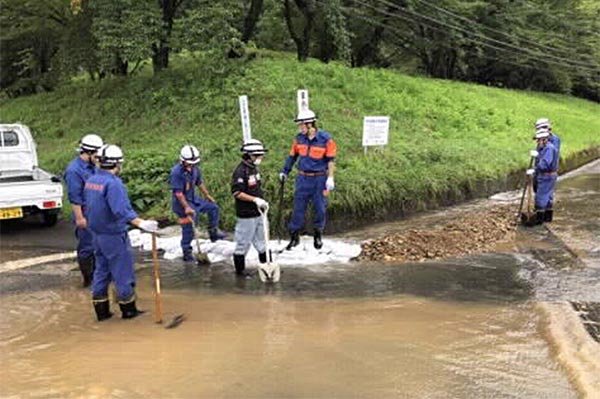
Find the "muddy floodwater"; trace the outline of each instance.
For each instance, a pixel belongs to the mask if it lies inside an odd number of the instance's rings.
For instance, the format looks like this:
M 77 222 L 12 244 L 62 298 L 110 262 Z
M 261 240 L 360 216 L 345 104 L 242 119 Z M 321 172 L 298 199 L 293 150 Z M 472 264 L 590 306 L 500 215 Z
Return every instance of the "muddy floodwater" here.
M 166 312 L 183 312 L 189 318 L 176 329 L 168 330 L 153 324 L 150 315 L 128 322 L 116 319 L 100 324 L 93 321 L 88 294 L 76 289 L 57 289 L 9 296 L 2 299 L 3 313 L 0 320 L 2 360 L 2 396 L 19 397 L 25 394 L 32 397 L 174 397 L 408 397 L 441 398 L 510 397 L 529 398 L 574 397 L 568 382 L 553 361 L 539 331 L 539 320 L 527 302 L 503 303 L 430 298 L 400 293 L 381 297 L 320 298 L 291 295 L 205 293 L 201 290 L 181 289 L 167 295 L 164 304 Z M 151 292 L 142 289 L 140 296 L 145 309 L 151 307 Z M 142 278 L 140 285 L 150 285 L 150 278 Z
M 183 312 L 188 319 L 171 331 L 152 322 L 153 297 L 151 267 L 147 254 L 139 254 L 138 287 L 139 307 L 151 312 L 128 322 L 116 317 L 100 324 L 95 321 L 88 291 L 78 288 L 79 275 L 71 261 L 45 263 L 16 270 L 1 270 L 2 262 L 62 251 L 65 239 L 54 248 L 38 248 L 39 230 L 29 244 L 25 238 L 29 234 L 18 228 L 2 232 L 0 268 L 0 397 L 5 398 L 350 398 L 578 398 L 578 393 L 565 369 L 558 364 L 543 318 L 536 309 L 536 301 L 578 298 L 598 302 L 600 269 L 581 266 L 581 259 L 595 262 L 599 222 L 594 219 L 600 206 L 599 172 L 598 168 L 561 182 L 559 193 L 563 214 L 557 211 L 556 233 L 570 232 L 577 257 L 564 251 L 556 236 L 542 228 L 518 234 L 518 239 L 492 253 L 442 261 L 397 265 L 372 263 L 285 268 L 279 285 L 268 289 L 257 280 L 235 281 L 231 266 L 217 265 L 208 268 L 161 260 L 165 319 Z M 476 206 L 494 206 L 487 200 L 450 210 L 347 234 L 365 238 L 381 232 L 427 225 L 433 221 Z

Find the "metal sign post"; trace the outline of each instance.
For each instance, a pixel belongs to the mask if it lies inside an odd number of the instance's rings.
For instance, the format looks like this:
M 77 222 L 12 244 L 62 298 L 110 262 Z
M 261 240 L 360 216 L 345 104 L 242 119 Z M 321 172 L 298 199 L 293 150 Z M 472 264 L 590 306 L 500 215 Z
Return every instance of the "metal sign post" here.
M 251 129 L 249 112 L 248 105 L 248 97 L 245 95 L 239 97 L 240 112 L 242 128 L 243 135 L 243 139 L 244 143 L 245 143 L 251 139 Z

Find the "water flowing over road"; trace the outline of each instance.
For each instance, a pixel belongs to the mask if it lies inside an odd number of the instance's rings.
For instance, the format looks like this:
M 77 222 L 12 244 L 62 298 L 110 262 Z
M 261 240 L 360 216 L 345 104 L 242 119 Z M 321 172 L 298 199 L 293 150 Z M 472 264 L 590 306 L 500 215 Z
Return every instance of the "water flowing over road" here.
M 171 331 L 153 323 L 150 313 L 128 322 L 116 317 L 100 324 L 95 321 L 88 291 L 79 288 L 79 274 L 72 258 L 73 238 L 67 222 L 50 229 L 13 223 L 0 225 L 0 397 L 125 398 L 309 397 L 506 398 L 574 398 L 579 395 L 571 372 L 556 360 L 543 316 L 537 309 L 538 301 L 600 301 L 600 162 L 596 163 L 559 182 L 555 222 L 550 226 L 518 231 L 517 239 L 491 253 L 447 260 L 399 265 L 364 263 L 285 268 L 280 285 L 268 287 L 256 280 L 236 281 L 231 266 L 215 264 L 209 268 L 162 260 L 164 310 L 167 316 L 185 312 L 188 320 Z M 470 209 L 495 205 L 493 200 L 483 200 L 405 220 L 346 233 L 345 238 L 369 238 L 381 233 L 426 226 Z M 151 260 L 146 252 L 138 254 L 138 295 L 140 308 L 151 310 L 153 306 Z M 42 256 L 32 264 L 23 261 Z

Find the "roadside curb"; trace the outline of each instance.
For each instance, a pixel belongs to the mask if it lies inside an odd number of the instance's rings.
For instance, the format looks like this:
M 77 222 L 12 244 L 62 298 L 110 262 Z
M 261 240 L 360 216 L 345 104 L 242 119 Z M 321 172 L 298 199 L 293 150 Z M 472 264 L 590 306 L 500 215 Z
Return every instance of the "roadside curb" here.
M 519 189 L 522 185 L 525 169 L 514 169 L 496 178 L 483 178 L 470 182 L 464 182 L 453 189 L 449 189 L 442 192 L 430 192 L 422 194 L 422 200 L 409 200 L 399 199 L 388 201 L 376 211 L 370 209 L 360 213 L 347 212 L 344 208 L 328 209 L 328 221 L 325 233 L 332 234 L 346 231 L 372 223 L 397 220 L 423 212 L 461 204 L 472 200 L 489 197 L 495 194 Z M 571 154 L 568 158 L 561 159 L 559 179 L 571 172 L 585 165 L 600 160 L 600 146 L 594 146 Z
M 67 252 L 35 257 L 0 263 L 0 273 L 8 272 L 17 270 L 29 267 L 47 263 L 60 261 L 73 259 L 77 256 L 75 251 Z
M 573 383 L 584 398 L 594 399 L 600 398 L 600 346 L 588 333 L 583 326 L 579 316 L 569 302 L 540 302 L 536 304 L 547 321 L 547 331 L 550 341 L 556 352 L 556 356 L 559 362 L 566 370 Z

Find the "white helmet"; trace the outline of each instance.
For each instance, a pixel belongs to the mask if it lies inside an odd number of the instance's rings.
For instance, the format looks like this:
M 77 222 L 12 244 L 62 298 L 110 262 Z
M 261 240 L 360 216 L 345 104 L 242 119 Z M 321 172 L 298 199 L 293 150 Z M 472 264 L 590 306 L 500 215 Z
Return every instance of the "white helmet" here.
M 536 130 L 543 129 L 549 129 L 551 128 L 551 124 L 549 119 L 547 118 L 540 118 L 535 122 L 535 126 Z
M 195 146 L 191 145 L 186 145 L 181 148 L 180 155 L 180 160 L 189 164 L 197 164 L 200 160 L 200 155 L 199 151 Z
M 542 128 L 537 130 L 535 136 L 534 135 L 534 140 L 545 138 L 548 138 L 550 135 L 549 131 L 545 128 Z
M 314 122 L 318 119 L 317 118 L 314 112 L 308 109 L 303 109 L 298 113 L 297 117 L 294 121 L 297 123 L 307 123 Z
M 94 134 L 88 134 L 81 139 L 79 145 L 79 152 L 94 152 L 98 151 L 98 149 L 104 145 L 103 140 L 98 135 Z
M 113 167 L 123 163 L 124 159 L 122 150 L 118 146 L 114 145 L 108 145 L 108 144 L 101 147 L 98 152 L 98 160 L 102 168 L 103 167 Z
M 245 154 L 252 155 L 263 155 L 268 151 L 260 141 L 256 139 L 250 139 L 243 144 L 240 150 Z

